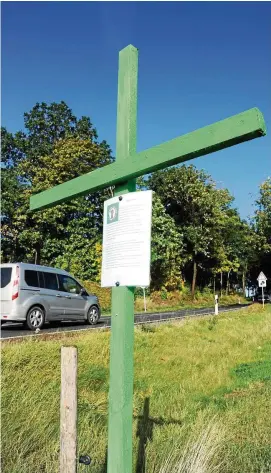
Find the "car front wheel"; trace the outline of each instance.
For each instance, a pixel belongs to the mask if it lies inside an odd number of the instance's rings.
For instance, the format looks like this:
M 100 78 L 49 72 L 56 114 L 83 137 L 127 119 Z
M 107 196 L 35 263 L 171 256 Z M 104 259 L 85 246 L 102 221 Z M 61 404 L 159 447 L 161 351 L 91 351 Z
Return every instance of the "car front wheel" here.
M 97 306 L 93 306 L 89 309 L 87 317 L 87 322 L 91 325 L 96 325 L 100 317 L 100 311 L 98 307 Z
M 33 306 L 29 311 L 27 315 L 26 322 L 27 327 L 31 330 L 34 331 L 37 329 L 41 329 L 44 324 L 45 319 L 45 315 L 44 311 L 41 307 L 37 306 Z

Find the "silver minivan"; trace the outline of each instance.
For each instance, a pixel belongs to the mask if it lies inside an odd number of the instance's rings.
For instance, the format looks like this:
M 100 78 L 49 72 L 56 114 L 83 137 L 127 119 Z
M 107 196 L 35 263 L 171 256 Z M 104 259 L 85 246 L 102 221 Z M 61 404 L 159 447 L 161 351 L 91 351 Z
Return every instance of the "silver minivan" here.
M 89 294 L 76 279 L 67 272 L 59 269 L 31 264 L 24 263 L 0 264 L 1 276 L 1 287 L 0 291 L 1 305 L 1 325 L 4 322 L 23 322 L 32 330 L 40 329 L 45 323 L 55 324 L 64 321 L 85 321 L 92 325 L 96 324 L 100 317 L 101 312 L 98 299 L 95 295 Z

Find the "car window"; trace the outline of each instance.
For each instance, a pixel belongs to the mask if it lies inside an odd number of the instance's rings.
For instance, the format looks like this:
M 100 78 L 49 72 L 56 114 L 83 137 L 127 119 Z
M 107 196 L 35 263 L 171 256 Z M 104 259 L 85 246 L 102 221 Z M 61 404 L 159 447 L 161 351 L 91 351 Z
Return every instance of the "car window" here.
M 45 287 L 46 289 L 55 290 L 59 290 L 58 286 L 57 275 L 54 273 L 47 272 L 43 272 Z
M 60 274 L 58 274 L 59 281 L 60 285 L 60 289 L 61 291 L 75 294 L 79 294 L 81 289 L 81 286 L 72 278 L 68 276 Z
M 1 268 L 1 288 L 3 288 L 7 286 L 10 283 L 11 279 L 12 267 L 4 267 L 6 268 Z
M 45 287 L 44 280 L 43 272 L 41 271 L 37 271 L 39 282 L 39 284 L 40 288 L 44 288 Z
M 25 281 L 28 286 L 37 287 L 39 287 L 39 284 L 37 271 L 33 270 L 25 270 Z

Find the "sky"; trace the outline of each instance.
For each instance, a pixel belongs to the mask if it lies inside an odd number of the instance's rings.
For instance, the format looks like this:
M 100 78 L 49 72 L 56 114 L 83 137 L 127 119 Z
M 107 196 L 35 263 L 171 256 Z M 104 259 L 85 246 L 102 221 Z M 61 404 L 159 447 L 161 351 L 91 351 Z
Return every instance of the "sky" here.
M 258 194 L 258 186 L 271 174 L 270 151 L 271 138 L 269 132 L 271 120 L 270 95 L 271 69 L 270 56 L 271 2 L 64 2 L 2 2 L 2 125 L 12 132 L 24 129 L 23 113 L 28 111 L 38 102 L 56 102 L 65 101 L 77 117 L 88 115 L 97 130 L 100 140 L 105 139 L 115 153 L 118 61 L 118 52 L 130 43 L 139 49 L 137 152 L 143 150 L 251 108 L 258 107 L 264 115 L 267 127 L 267 136 L 187 162 L 210 174 L 220 187 L 227 187 L 235 199 L 234 206 L 238 208 L 242 218 L 252 216 L 254 209 L 253 204 Z

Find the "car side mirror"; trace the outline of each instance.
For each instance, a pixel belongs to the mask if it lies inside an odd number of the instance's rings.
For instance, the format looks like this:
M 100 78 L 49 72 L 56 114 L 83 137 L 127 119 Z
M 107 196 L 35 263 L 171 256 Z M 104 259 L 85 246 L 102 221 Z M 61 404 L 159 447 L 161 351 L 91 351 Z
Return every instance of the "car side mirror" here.
M 87 296 L 88 294 L 85 288 L 81 288 L 80 293 L 81 296 Z

